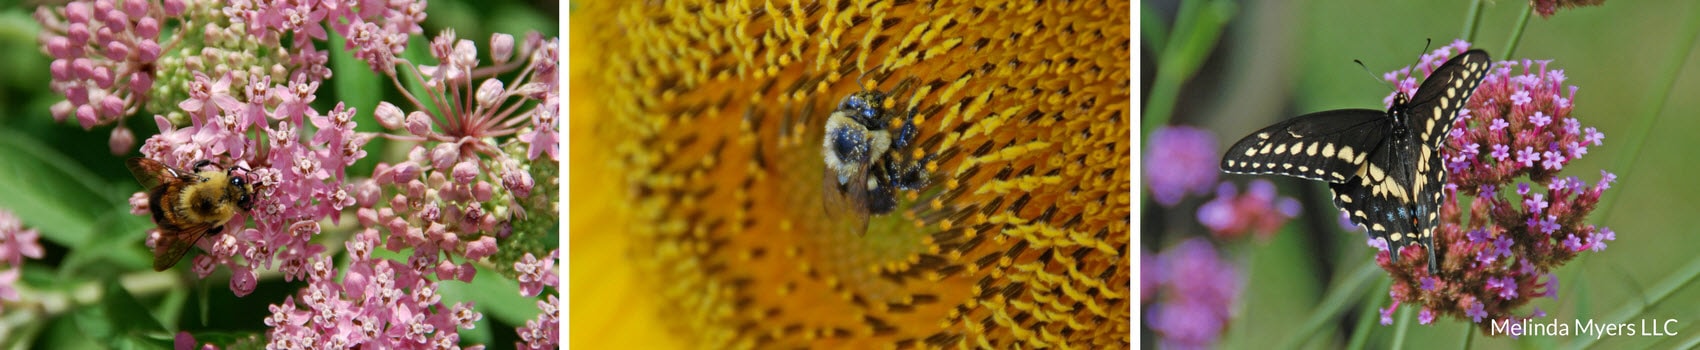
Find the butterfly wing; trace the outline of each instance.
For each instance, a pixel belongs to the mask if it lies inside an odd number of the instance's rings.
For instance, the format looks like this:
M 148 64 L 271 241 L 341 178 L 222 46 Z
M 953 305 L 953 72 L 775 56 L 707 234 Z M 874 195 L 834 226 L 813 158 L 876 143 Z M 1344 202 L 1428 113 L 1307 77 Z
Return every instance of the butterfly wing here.
M 1472 50 L 1454 56 L 1427 77 L 1417 91 L 1409 108 L 1405 110 L 1407 126 L 1417 137 L 1402 154 L 1414 155 L 1417 159 L 1401 159 L 1402 163 L 1416 166 L 1409 182 L 1413 194 L 1410 206 L 1418 223 L 1415 231 L 1417 242 L 1429 250 L 1429 271 L 1436 272 L 1438 263 L 1433 242 L 1435 228 L 1439 226 L 1438 212 L 1442 203 L 1448 171 L 1444 166 L 1443 143 L 1464 106 L 1491 67 L 1490 57 L 1483 50 Z
M 1352 222 L 1366 228 L 1371 237 L 1385 240 L 1391 253 L 1393 261 L 1397 262 L 1400 249 L 1407 245 L 1418 244 L 1417 223 L 1414 219 L 1419 215 L 1412 204 L 1412 193 L 1406 184 L 1411 184 L 1412 171 L 1408 159 L 1400 159 L 1402 154 L 1398 143 L 1390 139 L 1379 143 L 1368 153 L 1370 157 L 1354 171 L 1351 181 L 1330 184 L 1335 205 L 1347 214 Z
M 1414 132 L 1418 138 L 1433 147 L 1438 148 L 1445 136 L 1450 130 L 1459 113 L 1491 66 L 1489 55 L 1481 50 L 1471 50 L 1454 56 L 1428 76 L 1420 86 L 1411 101 L 1408 111 L 1411 117 L 1407 119 L 1407 127 Z
M 1385 139 L 1391 120 L 1384 111 L 1365 109 L 1344 109 L 1313 113 L 1289 119 L 1262 129 L 1240 140 L 1230 147 L 1221 164 L 1221 169 L 1226 172 L 1248 174 L 1275 174 L 1336 183 L 1343 183 L 1349 181 L 1374 147 Z

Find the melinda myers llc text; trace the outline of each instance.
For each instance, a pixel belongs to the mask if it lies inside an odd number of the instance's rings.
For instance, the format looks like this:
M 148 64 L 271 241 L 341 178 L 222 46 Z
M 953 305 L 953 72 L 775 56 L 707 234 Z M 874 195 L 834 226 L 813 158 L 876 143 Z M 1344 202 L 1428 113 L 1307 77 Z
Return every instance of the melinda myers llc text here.
M 1632 323 L 1597 323 L 1593 320 L 1574 319 L 1574 324 L 1560 322 L 1555 318 L 1545 322 L 1538 322 L 1525 319 L 1515 323 L 1508 320 L 1490 320 L 1493 334 L 1510 334 L 1516 336 L 1583 336 L 1592 335 L 1597 339 L 1606 336 L 1675 336 L 1677 319 L 1642 319 Z

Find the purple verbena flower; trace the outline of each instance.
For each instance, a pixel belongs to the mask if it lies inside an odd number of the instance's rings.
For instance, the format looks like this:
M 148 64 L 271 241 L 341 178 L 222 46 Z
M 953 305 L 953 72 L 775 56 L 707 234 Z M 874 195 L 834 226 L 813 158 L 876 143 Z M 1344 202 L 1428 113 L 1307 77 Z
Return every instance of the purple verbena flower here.
M 1240 195 L 1235 194 L 1234 184 L 1226 181 L 1218 185 L 1217 197 L 1199 207 L 1197 214 L 1197 219 L 1219 237 L 1237 237 L 1251 231 L 1261 239 L 1266 239 L 1288 220 L 1298 215 L 1302 207 L 1295 199 L 1277 195 L 1273 183 L 1263 179 L 1257 179 L 1250 182 L 1245 193 Z
M 1193 238 L 1172 247 L 1156 257 L 1156 265 L 1162 269 L 1158 274 L 1164 276 L 1188 276 L 1184 278 L 1161 279 L 1156 304 L 1148 306 L 1149 327 L 1160 337 L 1159 342 L 1165 347 L 1209 347 L 1214 345 L 1232 317 L 1230 307 L 1235 304 L 1241 291 L 1241 277 L 1237 268 L 1220 258 L 1209 242 L 1201 238 Z
M 1216 137 L 1211 131 L 1185 126 L 1168 126 L 1151 132 L 1144 161 L 1144 178 L 1146 187 L 1151 190 L 1152 198 L 1164 206 L 1172 206 L 1178 203 L 1187 195 L 1199 195 L 1207 193 L 1216 181 L 1219 171 L 1217 162 L 1220 157 Z
M 1431 310 L 1435 316 L 1451 315 L 1484 325 L 1483 320 L 1515 319 L 1514 311 L 1534 298 L 1551 294 L 1558 284 L 1549 272 L 1589 249 L 1603 249 L 1604 243 L 1614 238 L 1610 230 L 1583 221 L 1616 176 L 1601 170 L 1601 181 L 1589 187 L 1581 178 L 1556 176 L 1562 169 L 1588 153 L 1588 146 L 1602 146 L 1604 135 L 1573 113 L 1577 89 L 1566 85 L 1567 74 L 1550 66 L 1550 61 L 1510 60 L 1495 62 L 1464 107 L 1470 110 L 1470 117 L 1456 119 L 1440 150 L 1449 174 L 1434 243 L 1446 245 L 1437 249 L 1445 254 L 1440 272 L 1432 276 L 1412 258 L 1395 264 L 1383 257 L 1376 260 L 1392 274 L 1395 309 L 1399 302 L 1411 302 L 1422 310 Z M 1433 71 L 1431 61 L 1444 59 L 1464 50 L 1466 46 L 1449 46 L 1422 57 L 1423 62 L 1408 75 L 1395 72 L 1389 81 L 1400 81 Z M 1438 277 L 1447 283 L 1428 284 L 1428 277 Z M 1486 146 L 1487 153 L 1475 149 Z

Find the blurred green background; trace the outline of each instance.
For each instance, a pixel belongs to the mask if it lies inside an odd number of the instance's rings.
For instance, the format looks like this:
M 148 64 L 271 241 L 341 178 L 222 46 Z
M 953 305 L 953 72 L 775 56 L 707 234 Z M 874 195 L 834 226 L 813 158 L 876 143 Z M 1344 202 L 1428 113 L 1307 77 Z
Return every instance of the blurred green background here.
M 46 315 L 19 311 L 41 306 L 43 299 L 9 305 L 0 316 L 0 349 L 29 344 L 38 348 L 97 348 L 122 344 L 149 346 L 171 342 L 148 334 L 135 343 L 124 343 L 139 330 L 160 327 L 190 331 L 202 342 L 225 342 L 257 335 L 263 340 L 268 304 L 279 304 L 306 284 L 300 281 L 284 282 L 276 273 L 262 274 L 254 293 L 238 299 L 229 291 L 229 270 L 219 270 L 204 280 L 193 278 L 187 261 L 166 272 L 150 271 L 151 254 L 144 245 L 145 231 L 154 225 L 147 217 L 130 214 L 127 199 L 141 187 L 123 165 L 124 159 L 141 155 L 137 150 L 148 137 L 159 132 L 149 112 L 125 120 L 137 140 L 127 154 L 114 156 L 107 145 L 113 126 L 100 126 L 84 131 L 73 118 L 64 123 L 54 122 L 48 107 L 65 98 L 49 90 L 48 59 L 36 38 L 41 28 L 32 16 L 37 6 L 63 6 L 63 2 L 0 0 L 0 207 L 18 214 L 26 227 L 39 229 L 46 254 L 41 260 L 26 260 L 21 283 L 32 291 L 24 297 L 75 294 L 96 300 L 48 308 Z M 486 53 L 491 32 L 511 33 L 520 41 L 532 30 L 548 37 L 559 37 L 558 2 L 517 0 L 482 1 L 447 0 L 429 2 L 423 36 L 413 36 L 406 54 L 417 62 L 430 62 L 426 39 L 452 27 L 460 38 L 472 40 Z M 488 343 L 494 348 L 510 348 L 517 338 L 514 328 L 537 315 L 536 299 L 520 298 L 515 283 L 483 268 L 473 283 L 443 283 L 440 291 L 446 301 L 473 300 L 484 317 L 475 329 L 461 332 L 463 343 Z M 331 52 L 330 66 L 336 75 L 320 88 L 313 108 L 326 112 L 341 100 L 356 108 L 361 131 L 378 131 L 371 113 L 379 100 L 398 101 L 401 95 L 342 48 L 341 38 L 333 32 L 331 41 L 318 46 Z M 366 147 L 371 154 L 349 170 L 351 176 L 367 176 L 380 158 L 392 161 L 405 156 L 406 148 L 379 139 Z M 342 220 L 343 225 L 326 231 L 337 240 L 346 237 L 352 220 Z M 406 259 L 400 256 L 379 250 L 384 258 Z
M 1530 303 L 1563 322 L 1592 319 L 1598 322 L 1632 322 L 1642 319 L 1676 319 L 1670 337 L 1606 337 L 1590 344 L 1602 348 L 1690 348 L 1700 341 L 1700 288 L 1691 283 L 1694 269 L 1700 266 L 1700 228 L 1691 221 L 1700 211 L 1700 155 L 1700 98 L 1700 57 L 1693 55 L 1700 21 L 1700 2 L 1682 0 L 1610 1 L 1602 6 L 1560 10 L 1550 18 L 1531 15 L 1514 54 L 1506 56 L 1506 47 L 1529 3 L 1514 1 L 1487 1 L 1483 6 L 1473 47 L 1487 50 L 1494 59 L 1549 59 L 1570 78 L 1564 84 L 1578 86 L 1573 116 L 1606 134 L 1605 141 L 1559 174 L 1597 183 L 1602 168 L 1620 176 L 1588 220 L 1617 231 L 1617 239 L 1603 252 L 1587 253 L 1559 269 L 1559 297 Z M 1198 1 L 1200 9 L 1228 16 L 1218 40 L 1199 44 L 1210 51 L 1195 74 L 1182 85 L 1170 124 L 1195 126 L 1213 131 L 1223 147 L 1254 130 L 1302 113 L 1341 108 L 1379 108 L 1390 90 L 1379 74 L 1413 64 L 1430 38 L 1429 51 L 1462 37 L 1472 1 L 1437 1 Z M 1373 249 L 1365 246 L 1363 234 L 1340 232 L 1323 183 L 1270 176 L 1284 194 L 1304 201 L 1306 210 L 1268 242 L 1241 242 L 1221 247 L 1248 278 L 1234 319 L 1219 345 L 1229 348 L 1263 347 L 1298 336 L 1306 347 L 1343 347 L 1360 317 L 1377 317 L 1374 309 L 1388 306 L 1383 271 L 1352 295 L 1353 301 L 1317 334 L 1292 334 L 1317 308 L 1324 295 L 1342 288 L 1334 284 L 1371 262 Z M 1208 234 L 1191 211 L 1204 199 L 1193 198 L 1170 211 L 1146 200 L 1141 215 L 1141 246 L 1159 251 L 1185 238 Z M 1178 1 L 1141 1 L 1141 85 L 1148 95 L 1163 60 L 1153 43 L 1168 40 L 1176 19 Z M 1468 324 L 1443 317 L 1430 325 L 1410 325 L 1403 345 L 1415 348 L 1463 346 Z M 1582 345 L 1583 337 L 1486 337 L 1476 334 L 1471 347 L 1504 348 L 1549 348 Z M 1382 326 L 1370 319 L 1367 344 L 1390 344 L 1399 325 Z M 1243 183 L 1251 176 L 1224 175 L 1223 179 Z M 1667 290 L 1675 290 L 1658 304 L 1646 305 Z M 1352 62 L 1361 59 L 1373 76 Z

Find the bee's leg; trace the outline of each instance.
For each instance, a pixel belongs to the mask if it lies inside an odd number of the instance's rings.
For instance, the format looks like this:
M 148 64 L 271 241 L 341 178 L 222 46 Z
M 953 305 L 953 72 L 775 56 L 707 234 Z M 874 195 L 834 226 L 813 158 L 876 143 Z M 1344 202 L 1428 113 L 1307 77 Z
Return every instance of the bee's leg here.
M 893 174 L 895 185 L 906 190 L 918 190 L 925 186 L 928 181 L 928 177 L 926 173 L 926 164 L 932 160 L 934 156 L 929 154 L 914 162 L 901 165 Z
M 216 225 L 216 226 L 209 228 L 203 236 L 214 236 L 220 234 L 225 229 L 225 225 Z
M 203 168 L 212 165 L 212 161 L 205 159 L 201 159 L 192 164 L 191 170 L 195 172 L 199 172 Z
M 895 188 L 886 166 L 876 166 L 869 170 L 867 193 L 867 203 L 869 214 L 876 215 L 888 213 L 895 209 L 897 202 Z
M 893 139 L 893 149 L 905 149 L 915 139 L 917 132 L 914 120 L 915 110 L 911 109 L 907 115 L 902 118 L 902 123 Z

